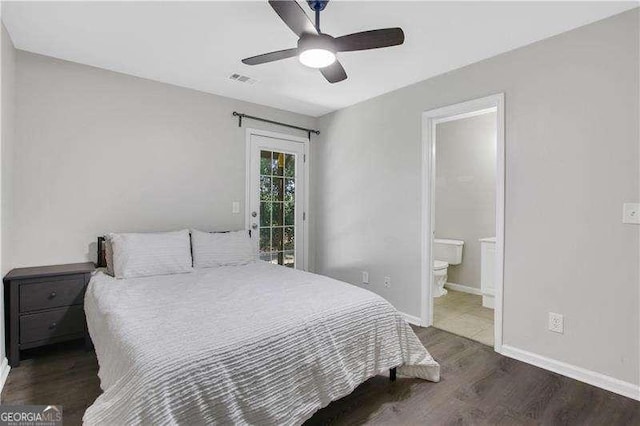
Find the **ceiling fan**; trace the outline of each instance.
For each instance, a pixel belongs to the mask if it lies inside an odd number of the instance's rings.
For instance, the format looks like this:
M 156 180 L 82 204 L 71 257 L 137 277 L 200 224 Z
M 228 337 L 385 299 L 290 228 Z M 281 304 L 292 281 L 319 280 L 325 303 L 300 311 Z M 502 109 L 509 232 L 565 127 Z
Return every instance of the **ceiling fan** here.
M 241 61 L 246 65 L 257 65 L 298 56 L 301 63 L 312 68 L 317 68 L 330 83 L 336 83 L 346 79 L 347 75 L 343 67 L 337 59 L 335 54 L 342 52 L 365 50 L 401 45 L 404 41 L 404 34 L 401 28 L 387 28 L 360 32 L 334 38 L 330 35 L 320 32 L 320 12 L 324 10 L 329 0 L 312 0 L 306 1 L 315 13 L 315 25 L 295 0 L 269 0 L 268 2 L 288 27 L 299 37 L 298 46 L 294 48 L 276 51 L 247 58 Z

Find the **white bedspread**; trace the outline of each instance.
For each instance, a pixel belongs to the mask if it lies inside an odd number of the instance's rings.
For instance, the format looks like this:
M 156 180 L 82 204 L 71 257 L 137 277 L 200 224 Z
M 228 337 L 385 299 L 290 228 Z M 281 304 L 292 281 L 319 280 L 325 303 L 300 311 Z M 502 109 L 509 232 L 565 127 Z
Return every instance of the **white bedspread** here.
M 248 265 L 205 269 L 186 274 L 118 280 L 99 272 L 91 280 L 85 298 L 87 321 L 100 366 L 99 375 L 103 392 L 86 412 L 83 419 L 86 424 L 300 424 L 330 402 L 346 395 L 368 378 L 396 366 L 399 374 L 439 381 L 439 366 L 428 353 L 400 314 L 384 299 L 366 290 L 325 277 L 256 261 Z

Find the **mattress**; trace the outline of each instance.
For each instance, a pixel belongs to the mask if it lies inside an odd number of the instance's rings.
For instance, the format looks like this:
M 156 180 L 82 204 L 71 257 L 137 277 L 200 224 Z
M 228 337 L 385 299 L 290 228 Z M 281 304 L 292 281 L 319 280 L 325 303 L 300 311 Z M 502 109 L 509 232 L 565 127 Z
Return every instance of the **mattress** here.
M 434 381 L 439 381 L 439 368 L 403 318 L 387 301 L 369 291 L 326 277 L 263 262 L 255 262 L 245 265 L 203 269 L 185 274 L 126 279 L 115 279 L 101 272 L 92 277 L 85 296 L 87 323 L 97 354 L 102 393 L 86 411 L 83 420 L 87 424 L 299 424 L 332 401 L 345 396 L 370 377 L 399 365 L 398 374 Z

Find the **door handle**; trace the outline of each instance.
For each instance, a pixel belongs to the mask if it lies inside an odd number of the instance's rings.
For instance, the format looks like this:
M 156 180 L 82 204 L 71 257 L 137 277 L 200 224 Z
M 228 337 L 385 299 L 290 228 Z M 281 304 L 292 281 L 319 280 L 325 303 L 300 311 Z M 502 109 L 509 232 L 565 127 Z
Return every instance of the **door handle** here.
M 252 223 L 251 228 L 255 230 L 256 228 L 257 230 L 258 226 L 256 223 Z
M 256 216 L 257 218 L 257 212 L 255 211 L 254 210 L 251 214 L 251 216 L 255 218 Z

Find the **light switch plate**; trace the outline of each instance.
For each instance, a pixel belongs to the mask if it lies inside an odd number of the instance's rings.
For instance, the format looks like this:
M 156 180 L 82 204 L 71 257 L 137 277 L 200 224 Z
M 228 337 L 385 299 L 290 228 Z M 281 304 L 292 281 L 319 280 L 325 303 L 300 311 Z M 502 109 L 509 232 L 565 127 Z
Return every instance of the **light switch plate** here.
M 369 275 L 367 271 L 362 271 L 362 283 L 365 284 L 369 284 Z
M 238 201 L 233 201 L 232 204 L 232 213 L 236 214 L 240 212 L 240 202 Z
M 623 203 L 623 223 L 628 224 L 640 224 L 640 203 Z

